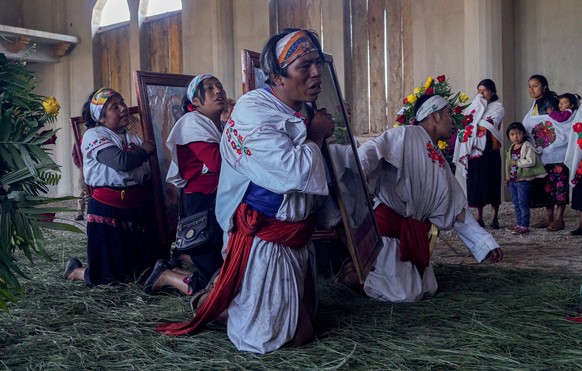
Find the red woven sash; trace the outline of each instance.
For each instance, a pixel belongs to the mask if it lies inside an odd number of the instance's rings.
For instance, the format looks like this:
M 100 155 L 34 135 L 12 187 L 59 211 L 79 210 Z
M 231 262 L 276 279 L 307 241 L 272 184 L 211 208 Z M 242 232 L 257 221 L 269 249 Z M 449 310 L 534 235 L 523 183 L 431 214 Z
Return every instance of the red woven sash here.
M 400 261 L 411 261 L 417 268 L 422 276 L 424 270 L 429 264 L 430 258 L 428 233 L 431 226 L 431 222 L 423 222 L 410 218 L 406 218 L 400 215 L 384 204 L 380 204 L 375 210 L 375 215 L 380 234 L 383 236 L 400 239 Z
M 99 202 L 115 207 L 126 209 L 136 208 L 142 206 L 147 194 L 147 187 L 134 187 L 122 190 L 118 190 L 104 187 L 96 188 L 93 191 L 92 197 Z
M 251 209 L 247 204 L 243 203 L 236 209 L 234 229 L 230 234 L 227 248 L 226 257 L 215 285 L 208 298 L 197 311 L 195 315 L 189 322 L 161 324 L 156 327 L 156 331 L 173 336 L 192 334 L 201 329 L 206 324 L 218 317 L 229 305 L 236 295 L 242 281 L 255 235 L 265 241 L 281 244 L 293 248 L 300 248 L 305 246 L 310 239 L 315 227 L 314 218 L 310 217 L 302 222 L 283 222 L 264 217 L 260 212 Z

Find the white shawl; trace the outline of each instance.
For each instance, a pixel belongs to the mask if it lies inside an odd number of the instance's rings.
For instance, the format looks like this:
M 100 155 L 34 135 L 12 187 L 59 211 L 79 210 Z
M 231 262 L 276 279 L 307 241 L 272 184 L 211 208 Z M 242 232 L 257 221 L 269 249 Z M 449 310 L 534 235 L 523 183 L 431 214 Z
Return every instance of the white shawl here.
M 221 133 L 210 119 L 197 111 L 187 113 L 178 120 L 172 129 L 170 134 L 167 139 L 166 144 L 171 153 L 171 163 L 167 174 L 166 181 L 174 185 L 179 188 L 183 188 L 187 181 L 180 177 L 178 164 L 177 151 L 177 145 L 186 145 L 189 143 L 196 142 L 219 143 L 221 135 Z
M 523 125 L 531 136 L 536 147 L 541 154 L 541 159 L 544 164 L 564 163 L 570 134 L 574 118 L 578 116 L 576 110 L 569 119 L 563 122 L 558 122 L 554 120 L 547 114 L 534 116 L 534 111 L 535 101 L 534 103 L 524 118 Z
M 296 115 L 294 110 L 285 105 L 272 94 L 263 89 L 256 89 L 240 98 L 226 127 L 220 145 L 222 163 L 217 196 L 217 204 L 222 206 L 216 210 L 217 219 L 224 231 L 230 231 L 232 224 L 232 218 L 246 191 L 250 181 L 272 192 L 284 195 L 284 201 L 276 215 L 276 219 L 284 221 L 295 221 L 304 219 L 313 212 L 315 195 L 328 195 L 325 163 L 320 149 L 317 144 L 307 139 L 307 129 L 302 119 Z
M 571 130 L 564 162 L 570 171 L 570 182 L 572 186 L 576 186 L 572 182 L 576 176 L 576 172 L 582 160 L 582 147 L 578 143 L 578 134 L 573 130 Z M 575 114 L 572 127 L 578 123 L 582 124 L 582 110 L 578 110 Z
M 462 174 L 466 177 L 468 173 L 468 159 L 473 158 L 480 157 L 485 149 L 487 140 L 487 136 L 478 136 L 477 125 L 485 128 L 501 143 L 503 143 L 503 136 L 500 130 L 505 111 L 500 101 L 488 103 L 481 95 L 477 95 L 471 104 L 465 109 L 464 114 L 473 116 L 473 122 L 464 129 L 459 131 L 458 136 L 453 155 L 453 161 L 462 172 Z M 468 129 L 472 132 L 470 134 L 466 133 Z

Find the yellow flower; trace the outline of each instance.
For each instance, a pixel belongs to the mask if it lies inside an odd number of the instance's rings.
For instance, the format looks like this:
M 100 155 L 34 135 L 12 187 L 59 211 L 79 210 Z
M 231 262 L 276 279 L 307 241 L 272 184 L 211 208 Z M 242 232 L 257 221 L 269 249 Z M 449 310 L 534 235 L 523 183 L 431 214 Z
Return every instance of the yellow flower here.
M 417 95 L 421 93 L 423 91 L 422 87 L 418 87 L 414 89 L 414 94 L 418 94 Z
M 448 143 L 444 141 L 440 140 L 438 142 L 438 147 L 442 150 L 446 149 L 448 147 Z
M 54 116 L 58 115 L 60 109 L 60 105 L 56 99 L 55 97 L 51 96 L 52 97 L 47 97 L 43 100 L 42 104 L 46 112 L 50 115 Z
M 433 82 L 433 77 L 431 76 L 429 76 L 425 84 L 425 89 L 428 89 L 431 85 Z
M 400 126 L 400 124 L 398 123 L 396 123 L 392 126 L 395 128 Z
M 462 103 L 464 103 L 468 101 L 469 99 L 469 97 L 463 92 L 462 91 L 459 97 L 459 101 Z
M 415 94 L 411 94 L 407 96 L 408 103 L 410 104 L 414 104 L 417 99 L 417 96 Z

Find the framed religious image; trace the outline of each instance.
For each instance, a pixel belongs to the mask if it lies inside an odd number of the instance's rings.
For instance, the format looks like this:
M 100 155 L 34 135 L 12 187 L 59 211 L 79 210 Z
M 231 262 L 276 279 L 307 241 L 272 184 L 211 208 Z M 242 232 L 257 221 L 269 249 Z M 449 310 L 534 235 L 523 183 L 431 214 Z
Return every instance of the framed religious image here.
M 144 141 L 149 140 L 155 143 L 156 156 L 150 156 L 150 164 L 152 171 L 152 181 L 154 196 L 154 203 L 157 221 L 158 231 L 162 244 L 169 246 L 175 239 L 176 227 L 178 219 L 179 203 L 179 194 L 177 189 L 172 185 L 166 182 L 166 177 L 171 161 L 171 155 L 166 146 L 166 140 L 174 124 L 182 115 L 182 103 L 188 85 L 195 76 L 187 75 L 135 71 L 134 73 Z
M 346 244 L 354 263 L 360 282 L 363 283 L 382 247 L 381 239 L 375 219 L 372 204 L 362 172 L 357 153 L 357 144 L 350 130 L 348 117 L 342 94 L 338 82 L 332 56 L 324 53 L 324 63 L 322 69 L 322 92 L 319 96 L 317 101 L 313 102 L 314 108 L 326 108 L 327 112 L 331 114 L 335 124 L 334 134 L 329 138 L 324 150 L 333 181 L 332 188 L 342 215 L 344 231 L 339 233 L 344 234 Z M 260 70 L 258 53 L 242 49 L 241 57 L 243 64 L 243 93 L 256 88 L 258 70 Z M 323 231 L 330 235 L 338 231 Z M 262 78 L 261 87 L 264 82 L 264 74 Z M 315 237 L 322 231 L 316 231 Z
M 79 160 L 81 166 L 80 169 L 82 175 L 82 157 L 81 146 L 82 138 L 88 128 L 87 128 L 85 120 L 80 116 L 70 118 L 74 139 L 73 148 L 74 154 Z M 129 112 L 131 116 L 131 121 L 127 128 L 131 132 L 136 134 L 142 137 L 142 130 L 138 112 L 138 106 L 133 106 L 129 108 Z M 91 188 L 87 186 L 88 194 L 89 197 L 91 193 Z

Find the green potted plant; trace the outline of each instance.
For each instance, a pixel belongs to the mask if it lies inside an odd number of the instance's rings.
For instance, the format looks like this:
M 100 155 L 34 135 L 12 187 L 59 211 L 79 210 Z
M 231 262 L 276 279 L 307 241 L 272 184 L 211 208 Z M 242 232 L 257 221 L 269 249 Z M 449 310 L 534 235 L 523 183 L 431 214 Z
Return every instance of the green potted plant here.
M 38 84 L 33 73 L 27 70 L 25 60 L 9 61 L 4 54 L 0 53 L 0 308 L 8 312 L 8 302 L 16 302 L 18 294 L 23 292 L 18 277 L 27 277 L 18 266 L 17 259 L 19 253 L 23 254 L 29 261 L 33 262 L 33 253 L 50 259 L 45 247 L 43 229 L 63 230 L 81 232 L 78 228 L 72 225 L 48 220 L 46 214 L 69 210 L 62 207 L 40 207 L 49 203 L 71 199 L 72 197 L 51 198 L 44 196 L 48 191 L 48 185 L 55 185 L 60 180 L 60 167 L 49 157 L 51 140 L 57 131 L 44 127 L 55 121 L 60 107 L 54 97 L 44 97 L 33 92 Z

